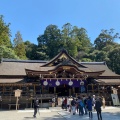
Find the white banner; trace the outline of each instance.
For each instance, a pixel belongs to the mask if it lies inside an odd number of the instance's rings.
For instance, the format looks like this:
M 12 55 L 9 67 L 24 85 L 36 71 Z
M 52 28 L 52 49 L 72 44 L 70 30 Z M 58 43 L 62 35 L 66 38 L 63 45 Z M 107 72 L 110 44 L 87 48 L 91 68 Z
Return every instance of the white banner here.
M 112 99 L 113 103 L 113 105 L 120 105 L 119 99 L 117 94 L 111 94 Z

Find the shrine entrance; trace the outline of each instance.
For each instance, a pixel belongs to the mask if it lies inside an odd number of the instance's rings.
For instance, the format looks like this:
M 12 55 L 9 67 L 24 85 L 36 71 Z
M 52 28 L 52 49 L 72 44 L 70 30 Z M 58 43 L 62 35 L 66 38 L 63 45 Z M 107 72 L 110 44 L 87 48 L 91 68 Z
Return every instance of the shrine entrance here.
M 71 94 L 72 90 L 72 87 L 68 86 L 70 85 L 62 84 L 64 85 L 57 86 L 56 89 L 56 94 L 59 96 L 71 96 L 72 92 Z

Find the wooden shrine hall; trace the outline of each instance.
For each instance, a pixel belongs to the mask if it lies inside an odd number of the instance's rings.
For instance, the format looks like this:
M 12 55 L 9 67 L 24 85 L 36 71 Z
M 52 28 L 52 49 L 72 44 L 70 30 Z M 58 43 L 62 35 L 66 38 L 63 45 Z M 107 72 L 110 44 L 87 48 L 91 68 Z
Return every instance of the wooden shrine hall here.
M 44 107 L 49 106 L 49 102 L 52 98 L 54 96 L 60 97 L 63 96 L 74 96 L 76 97 L 80 95 L 91 95 L 95 94 L 96 95 L 105 96 L 107 101 L 111 101 L 110 96 L 112 92 L 112 88 L 114 88 L 118 89 L 118 96 L 120 96 L 120 89 L 119 91 L 120 83 L 120 75 L 118 75 L 111 71 L 107 66 L 105 62 L 78 62 L 68 54 L 66 50 L 62 50 L 59 54 L 49 61 L 33 60 L 20 60 L 6 59 L 2 59 L 0 63 L 0 102 L 1 108 L 7 108 L 8 104 L 12 104 L 16 102 L 16 99 L 14 95 L 14 91 L 17 89 L 23 90 L 19 99 L 20 108 L 27 108 L 32 107 L 32 102 L 36 95 L 39 99 L 41 103 L 41 107 Z

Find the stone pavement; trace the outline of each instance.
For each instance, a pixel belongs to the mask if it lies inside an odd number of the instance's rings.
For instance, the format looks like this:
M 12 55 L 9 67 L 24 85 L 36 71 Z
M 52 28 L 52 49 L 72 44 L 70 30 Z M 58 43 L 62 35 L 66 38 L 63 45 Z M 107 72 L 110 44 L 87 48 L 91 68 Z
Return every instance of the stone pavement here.
M 106 107 L 106 108 L 102 110 L 102 116 L 103 120 L 120 120 L 120 107 Z M 67 111 L 59 111 L 58 113 L 64 117 L 65 118 L 67 119 L 65 120 L 89 120 L 89 119 L 88 115 L 79 116 L 77 112 L 76 115 L 72 115 L 72 113 L 70 113 Z M 95 112 L 93 112 L 93 119 L 91 120 L 97 120 L 97 113 Z
M 44 109 L 40 109 L 40 114 L 41 115 L 37 114 L 37 118 L 33 118 L 33 109 L 19 110 L 15 111 L 17 110 L 9 110 L 5 111 L 1 110 L 0 113 L 0 120 L 35 120 L 33 119 L 38 120 L 89 120 L 89 119 L 88 115 L 80 116 L 79 117 L 78 112 L 76 115 L 72 115 L 72 114 L 66 111 L 60 109 L 60 108 L 54 107 L 56 108 Z M 103 120 L 120 120 L 120 107 L 106 107 L 102 112 Z M 97 120 L 97 116 L 96 112 L 93 112 L 93 120 Z
M 38 113 L 35 119 L 33 116 L 33 110 L 17 110 L 19 111 L 14 110 L 10 110 L 8 111 L 0 111 L 0 120 L 67 120 L 59 114 L 56 112 L 58 111 L 54 112 L 56 111 L 44 110 L 40 110 L 40 116 Z

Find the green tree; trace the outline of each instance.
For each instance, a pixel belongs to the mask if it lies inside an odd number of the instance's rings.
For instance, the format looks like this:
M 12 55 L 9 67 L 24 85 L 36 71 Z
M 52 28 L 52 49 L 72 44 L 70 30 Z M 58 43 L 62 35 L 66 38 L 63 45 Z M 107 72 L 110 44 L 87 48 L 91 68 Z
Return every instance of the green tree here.
M 10 35 L 11 37 L 9 26 L 11 24 L 6 24 L 3 19 L 3 17 L 4 16 L 0 15 L 0 46 L 3 45 L 7 46 L 8 47 L 12 47 L 12 45 L 10 39 Z
M 39 49 L 38 53 L 42 56 L 40 57 L 46 57 L 46 59 L 49 55 L 49 59 L 53 58 L 56 54 L 57 55 L 59 50 L 62 46 L 61 36 L 60 29 L 57 29 L 59 28 L 55 25 L 51 25 L 47 26 L 45 30 L 43 35 L 41 35 L 37 38 L 38 42 L 38 51 Z
M 111 30 L 102 30 L 98 37 L 96 38 L 94 42 L 95 48 L 95 49 L 102 50 L 105 46 L 110 45 L 114 45 L 112 44 L 116 41 L 114 40 L 119 38 L 119 33 L 114 33 L 114 29 L 109 29 Z
M 84 57 L 85 53 L 89 51 L 91 47 L 90 39 L 88 38 L 87 31 L 83 28 L 78 28 L 77 26 L 73 26 L 69 23 L 65 23 L 67 24 L 63 25 L 62 30 L 62 37 L 64 45 L 64 49 L 65 47 L 69 52 L 70 50 L 69 54 L 71 55 L 78 60 L 79 60 Z M 84 51 L 84 55 L 83 53 Z M 82 55 L 84 56 L 81 56 Z
M 28 59 L 33 60 L 43 60 L 45 58 L 41 59 L 42 58 L 38 52 L 38 46 L 34 44 L 29 42 L 30 41 L 26 41 L 25 43 L 24 41 L 26 51 L 26 55 Z
M 14 50 L 17 56 L 21 59 L 27 59 L 26 55 L 25 46 L 21 35 L 19 31 L 18 31 L 15 36 L 15 39 L 13 40 L 14 44 Z
M 111 51 L 108 56 L 109 56 L 109 61 L 110 59 L 109 63 L 110 61 L 109 65 L 110 69 L 111 69 L 118 74 L 120 74 L 120 61 L 119 63 L 120 59 L 120 46 L 116 48 Z
M 19 59 L 19 58 L 15 53 L 13 49 L 12 51 L 12 49 L 7 47 L 3 45 L 1 46 L 0 47 L 0 59 L 5 58 L 15 59 Z
M 77 47 L 79 43 L 78 44 L 76 43 L 80 41 L 77 41 L 72 32 L 73 28 L 71 24 L 69 23 L 65 23 L 67 24 L 64 24 L 61 31 L 61 37 L 62 35 L 61 39 L 62 37 L 63 48 L 65 48 L 72 57 L 76 57 L 78 53 L 77 48 Z

